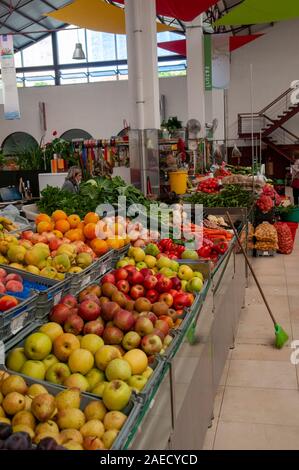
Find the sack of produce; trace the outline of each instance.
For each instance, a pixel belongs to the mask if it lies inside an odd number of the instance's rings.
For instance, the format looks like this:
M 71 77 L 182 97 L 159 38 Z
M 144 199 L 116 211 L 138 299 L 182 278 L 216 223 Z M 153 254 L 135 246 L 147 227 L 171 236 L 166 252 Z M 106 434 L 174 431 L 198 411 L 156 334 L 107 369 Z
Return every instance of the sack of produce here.
M 277 231 L 279 252 L 283 254 L 288 254 L 292 253 L 294 244 L 292 235 L 291 231 L 289 227 L 286 223 L 280 222 L 275 224 L 275 227 Z
M 257 241 L 254 247 L 258 250 L 265 251 L 273 250 L 276 251 L 278 248 L 278 238 L 276 228 L 272 225 L 267 222 L 264 222 L 258 226 L 255 231 L 255 237 Z

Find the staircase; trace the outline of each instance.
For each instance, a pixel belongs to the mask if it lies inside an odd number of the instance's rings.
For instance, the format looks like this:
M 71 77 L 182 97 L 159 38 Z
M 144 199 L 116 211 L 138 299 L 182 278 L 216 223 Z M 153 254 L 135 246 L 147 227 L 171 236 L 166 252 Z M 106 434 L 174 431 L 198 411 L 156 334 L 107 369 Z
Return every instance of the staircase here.
M 254 113 L 253 116 L 249 113 L 238 114 L 238 133 L 240 138 L 245 139 L 251 139 L 253 133 L 253 137 L 260 140 L 282 157 L 290 161 L 294 161 L 291 152 L 295 149 L 299 150 L 299 137 L 283 126 L 287 122 L 299 112 L 299 104 L 295 105 L 291 103 L 291 95 L 294 90 L 289 88 L 272 102 L 258 113 Z

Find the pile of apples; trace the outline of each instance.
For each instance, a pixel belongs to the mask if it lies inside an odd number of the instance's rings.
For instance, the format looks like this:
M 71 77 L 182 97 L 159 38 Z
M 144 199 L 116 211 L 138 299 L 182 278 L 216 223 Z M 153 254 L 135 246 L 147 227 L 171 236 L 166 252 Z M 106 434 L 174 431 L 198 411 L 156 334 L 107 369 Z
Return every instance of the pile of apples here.
M 0 390 L 1 394 L 0 419 L 0 449 L 13 450 L 30 450 L 33 444 L 37 445 L 37 450 L 102 450 L 111 448 L 119 432 L 127 419 L 127 415 L 119 411 L 108 411 L 102 400 L 89 400 L 88 404 L 83 408 L 81 401 L 81 392 L 75 388 L 61 391 L 56 395 L 51 394 L 43 385 L 35 383 L 29 386 L 21 375 L 11 375 L 4 371 L 0 371 Z
M 23 292 L 24 288 L 23 284 L 23 280 L 21 276 L 17 274 L 8 274 L 4 269 L 0 268 L 0 294 L 5 294 L 8 292 L 17 293 Z M 19 302 L 17 298 L 11 295 L 3 295 L 0 299 L 0 311 L 3 312 L 11 309 L 17 306 Z

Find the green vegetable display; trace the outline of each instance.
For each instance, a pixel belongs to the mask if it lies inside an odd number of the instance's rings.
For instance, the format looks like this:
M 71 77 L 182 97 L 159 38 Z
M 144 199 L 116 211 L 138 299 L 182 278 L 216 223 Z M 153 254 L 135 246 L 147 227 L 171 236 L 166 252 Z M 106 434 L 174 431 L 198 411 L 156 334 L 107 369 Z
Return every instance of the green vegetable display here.
M 225 189 L 220 192 L 215 194 L 197 193 L 188 198 L 188 202 L 195 204 L 201 204 L 205 207 L 249 207 L 253 203 L 254 199 L 252 193 L 239 187 L 239 185 L 228 185 Z
M 98 177 L 81 184 L 78 194 L 73 194 L 67 191 L 63 191 L 60 189 L 49 186 L 42 191 L 42 198 L 38 204 L 38 207 L 41 212 L 51 215 L 55 210 L 59 209 L 64 211 L 69 215 L 75 213 L 82 217 L 91 211 L 95 211 L 98 205 L 105 204 L 117 205 L 119 196 L 126 196 L 127 207 L 133 204 L 140 204 L 144 206 L 148 209 L 151 203 L 138 189 L 131 185 L 127 185 L 119 176 L 111 179 L 102 177 Z

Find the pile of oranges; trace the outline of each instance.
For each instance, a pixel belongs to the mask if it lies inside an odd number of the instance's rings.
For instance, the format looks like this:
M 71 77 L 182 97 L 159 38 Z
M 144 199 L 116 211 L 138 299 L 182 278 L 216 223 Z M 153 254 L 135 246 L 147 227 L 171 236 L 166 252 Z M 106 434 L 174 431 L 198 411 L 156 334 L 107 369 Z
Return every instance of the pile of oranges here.
M 45 232 L 52 232 L 56 237 L 61 239 L 65 238 L 73 242 L 81 241 L 86 243 L 95 253 L 98 257 L 104 254 L 110 249 L 119 249 L 129 243 L 129 240 L 124 236 L 125 232 L 125 228 L 121 224 L 115 223 L 113 227 L 108 227 L 106 223 L 100 219 L 96 213 L 91 212 L 86 215 L 83 220 L 76 214 L 68 216 L 63 210 L 56 210 L 51 217 L 46 214 L 39 214 L 35 221 L 38 233 L 41 234 Z

